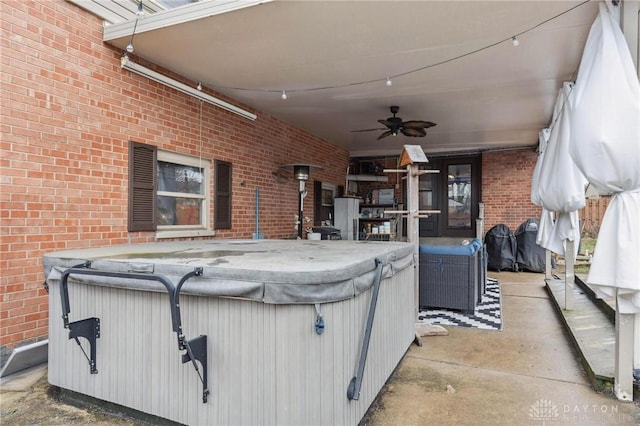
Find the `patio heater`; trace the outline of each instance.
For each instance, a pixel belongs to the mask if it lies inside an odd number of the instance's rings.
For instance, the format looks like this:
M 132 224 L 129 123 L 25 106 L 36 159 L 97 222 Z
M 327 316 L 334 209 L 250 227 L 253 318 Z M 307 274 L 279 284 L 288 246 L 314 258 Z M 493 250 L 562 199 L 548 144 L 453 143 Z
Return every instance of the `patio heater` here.
M 307 196 L 306 183 L 309 178 L 310 171 L 312 168 L 321 170 L 322 168 L 319 166 L 308 164 L 290 164 L 281 166 L 279 168 L 292 169 L 294 178 L 299 182 L 298 211 L 298 225 L 297 223 L 298 238 L 302 239 L 303 217 L 304 206 L 303 199 Z

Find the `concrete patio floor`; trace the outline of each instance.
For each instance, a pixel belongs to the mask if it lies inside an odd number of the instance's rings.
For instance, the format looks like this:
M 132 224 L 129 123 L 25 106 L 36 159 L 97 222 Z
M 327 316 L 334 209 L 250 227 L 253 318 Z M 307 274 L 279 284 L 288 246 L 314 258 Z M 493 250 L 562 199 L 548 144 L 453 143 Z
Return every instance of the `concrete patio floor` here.
M 636 395 L 634 403 L 623 403 L 615 399 L 611 392 L 598 393 L 592 387 L 572 347 L 545 291 L 544 275 L 531 273 L 489 272 L 490 276 L 499 280 L 501 286 L 503 311 L 503 330 L 499 332 L 446 326 L 449 336 L 424 337 L 422 347 L 413 345 L 363 421 L 362 425 L 486 425 L 557 424 L 580 425 L 640 425 L 640 398 Z
M 620 403 L 608 392 L 597 393 L 591 386 L 544 289 L 544 278 L 542 274 L 500 272 L 489 274 L 501 283 L 503 311 L 503 330 L 499 332 L 447 326 L 449 336 L 423 337 L 423 347 L 411 346 L 395 372 L 361 423 L 365 425 L 517 425 L 540 424 L 577 425 L 640 425 L 640 397 L 632 403 Z M 153 420 L 144 422 L 122 413 L 112 412 L 100 406 L 83 405 L 82 409 L 56 399 L 56 391 L 47 384 L 45 366 L 17 375 L 11 380 L 2 380 L 0 397 L 3 425 L 91 424 L 95 425 L 128 424 L 155 424 Z

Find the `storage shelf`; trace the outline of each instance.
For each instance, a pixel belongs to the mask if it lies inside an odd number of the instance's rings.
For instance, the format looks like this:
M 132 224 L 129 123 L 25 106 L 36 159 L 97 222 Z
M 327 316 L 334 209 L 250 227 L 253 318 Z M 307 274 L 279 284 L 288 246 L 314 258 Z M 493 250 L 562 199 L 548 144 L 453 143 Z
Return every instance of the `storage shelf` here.
M 386 207 L 393 208 L 394 206 L 394 204 L 360 204 L 360 208 L 375 208 Z
M 368 234 L 366 238 L 366 240 L 371 241 L 391 241 L 391 234 L 387 233 L 383 234 Z
M 370 182 L 388 182 L 388 176 L 366 175 L 347 175 L 346 177 L 347 181 L 351 181 Z

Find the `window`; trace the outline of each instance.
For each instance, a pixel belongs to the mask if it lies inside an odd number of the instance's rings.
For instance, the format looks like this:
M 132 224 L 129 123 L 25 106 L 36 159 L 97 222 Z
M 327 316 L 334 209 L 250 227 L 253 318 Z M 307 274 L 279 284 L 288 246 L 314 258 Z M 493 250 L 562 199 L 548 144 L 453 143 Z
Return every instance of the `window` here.
M 334 198 L 337 196 L 341 196 L 344 192 L 344 187 L 335 185 L 333 184 L 314 180 L 314 226 L 332 226 L 334 218 Z
M 450 164 L 447 169 L 447 183 L 448 205 L 447 224 L 448 228 L 459 229 L 471 229 L 472 223 L 471 198 L 471 164 Z
M 201 159 L 159 150 L 157 165 L 157 222 L 159 230 L 176 230 L 208 228 L 208 205 L 207 188 L 209 164 L 208 160 Z
M 211 162 L 208 160 L 160 150 L 153 146 L 131 141 L 130 149 L 129 231 L 157 231 L 157 238 L 166 238 L 213 235 L 209 230 L 209 173 Z

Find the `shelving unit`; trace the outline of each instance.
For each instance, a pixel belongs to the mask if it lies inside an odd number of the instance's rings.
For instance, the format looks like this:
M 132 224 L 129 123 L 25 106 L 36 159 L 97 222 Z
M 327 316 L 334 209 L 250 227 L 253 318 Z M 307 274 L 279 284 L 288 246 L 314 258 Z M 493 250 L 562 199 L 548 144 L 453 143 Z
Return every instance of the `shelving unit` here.
M 346 177 L 347 181 L 366 182 L 388 182 L 388 176 L 368 175 L 347 175 Z
M 346 178 L 345 193 L 347 197 L 352 196 L 359 197 L 360 203 L 355 206 L 355 217 L 347 215 L 347 219 L 340 222 L 347 230 L 346 234 L 350 238 L 373 241 L 385 241 L 398 240 L 402 233 L 402 220 L 398 220 L 398 215 L 384 215 L 385 210 L 397 210 L 398 203 L 402 203 L 400 189 L 400 180 L 397 175 L 390 175 L 384 172 L 385 169 L 396 167 L 397 157 L 386 157 L 384 158 L 366 158 L 352 159 Z M 349 208 L 341 210 L 349 212 L 353 210 L 353 204 L 349 204 Z
M 396 232 L 395 219 L 384 215 L 384 210 L 394 210 L 396 206 L 393 204 L 360 204 L 359 234 L 361 239 L 380 241 L 388 241 L 394 239 Z M 389 225 L 388 230 L 385 225 Z

